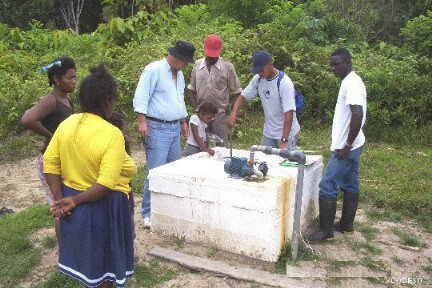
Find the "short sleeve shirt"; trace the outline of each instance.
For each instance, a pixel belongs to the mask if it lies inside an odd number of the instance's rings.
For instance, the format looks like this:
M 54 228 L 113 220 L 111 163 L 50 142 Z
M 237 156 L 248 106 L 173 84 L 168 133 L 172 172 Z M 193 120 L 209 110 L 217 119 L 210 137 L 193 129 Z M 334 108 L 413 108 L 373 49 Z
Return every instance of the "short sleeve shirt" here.
M 360 105 L 363 109 L 363 117 L 360 131 L 354 141 L 352 150 L 356 149 L 364 145 L 365 141 L 365 136 L 362 129 L 366 121 L 367 101 L 367 94 L 365 85 L 359 75 L 352 71 L 343 79 L 341 84 L 335 109 L 335 113 L 333 118 L 332 133 L 332 138 L 331 151 L 341 149 L 345 147 L 348 136 L 351 118 L 351 112 L 350 105 Z
M 256 74 L 249 83 L 247 87 L 242 92 L 242 96 L 249 100 L 253 100 L 258 94 L 260 97 L 264 112 L 264 128 L 263 133 L 265 137 L 272 139 L 281 139 L 283 135 L 283 130 L 285 118 L 284 113 L 291 111 L 296 111 L 295 97 L 294 90 L 294 85 L 290 78 L 286 75 L 281 79 L 279 89 L 277 86 L 277 77 L 270 80 L 263 78 Z M 293 137 L 299 132 L 300 126 L 295 112 L 289 137 Z
M 192 108 L 196 109 L 205 102 L 213 103 L 218 108 L 219 112 L 227 110 L 230 102 L 230 95 L 241 94 L 241 86 L 234 67 L 231 63 L 221 58 L 211 67 L 210 72 L 207 68 L 205 58 L 197 60 L 194 66 L 191 75 L 191 80 L 188 89 L 196 93 L 197 107 Z
M 193 124 L 198 127 L 198 136 L 202 138 L 205 143 L 207 139 L 206 134 L 206 132 L 207 124 L 201 120 L 198 116 L 198 115 L 195 114 L 191 116 L 189 123 L 189 128 L 190 132 L 188 137 L 187 144 L 189 144 L 197 147 L 199 146 L 197 142 L 195 140 L 192 132 L 191 131 L 191 124 Z

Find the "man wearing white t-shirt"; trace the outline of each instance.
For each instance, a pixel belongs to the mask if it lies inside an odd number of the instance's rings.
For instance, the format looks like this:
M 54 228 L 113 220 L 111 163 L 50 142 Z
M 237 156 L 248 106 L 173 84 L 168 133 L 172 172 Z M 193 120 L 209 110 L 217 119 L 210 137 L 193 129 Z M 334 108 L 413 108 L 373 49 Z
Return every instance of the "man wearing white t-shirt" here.
M 296 138 L 299 131 L 300 127 L 296 114 L 296 106 L 294 85 L 290 78 L 281 71 L 277 70 L 273 65 L 273 60 L 271 55 L 265 51 L 257 51 L 252 58 L 253 65 L 251 72 L 255 75 L 233 104 L 232 112 L 228 122 L 230 129 L 234 126 L 239 108 L 245 100 L 252 100 L 259 94 L 264 112 L 264 123 L 263 136 L 261 142 L 262 145 L 269 146 L 276 148 L 294 150 L 296 145 Z
M 351 56 L 348 50 L 344 48 L 339 48 L 332 54 L 330 63 L 333 73 L 342 80 L 334 113 L 332 129 L 332 137 L 331 152 L 327 167 L 319 186 L 320 187 L 319 198 L 319 209 L 320 231 L 308 237 L 310 241 L 319 241 L 333 238 L 333 231 L 335 227 L 338 232 L 353 232 L 353 224 L 358 204 L 359 188 L 359 167 L 360 157 L 365 141 L 365 137 L 362 129 L 365 123 L 367 107 L 367 95 L 365 86 L 362 80 L 352 69 L 352 65 Z M 344 196 L 342 216 L 339 222 L 334 226 L 338 189 L 344 192 Z

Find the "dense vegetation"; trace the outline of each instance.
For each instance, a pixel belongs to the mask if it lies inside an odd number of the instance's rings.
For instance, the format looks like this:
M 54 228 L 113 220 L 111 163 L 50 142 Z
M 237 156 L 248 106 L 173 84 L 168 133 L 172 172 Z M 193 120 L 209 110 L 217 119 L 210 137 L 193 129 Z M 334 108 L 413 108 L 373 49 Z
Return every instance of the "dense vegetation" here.
M 408 137 L 414 131 L 422 131 L 422 138 L 415 140 L 431 144 L 432 92 L 432 12 L 424 10 L 431 7 L 430 1 L 410 6 L 404 18 L 424 12 L 415 18 L 403 21 L 402 15 L 398 16 L 400 28 L 395 34 L 381 18 L 383 6 L 369 4 L 376 1 L 327 1 L 319 0 L 303 1 L 243 1 L 209 1 L 210 4 L 184 5 L 172 10 L 161 7 L 156 11 L 143 8 L 128 18 L 114 17 L 109 22 L 100 24 L 94 32 L 78 35 L 68 30 L 48 30 L 45 23 L 34 20 L 27 25 L 28 29 L 12 28 L 0 23 L 0 118 L 0 136 L 22 131 L 18 120 L 23 111 L 48 90 L 46 75 L 38 73 L 38 68 L 60 55 L 69 55 L 76 59 L 80 78 L 84 76 L 90 66 L 103 61 L 109 66 L 120 83 L 119 107 L 126 112 L 131 112 L 131 101 L 140 70 L 148 63 L 163 56 L 176 39 L 187 39 L 201 48 L 203 38 L 210 33 L 219 33 L 225 40 L 224 58 L 232 60 L 244 85 L 251 76 L 248 70 L 252 53 L 258 49 L 268 49 L 275 57 L 277 66 L 285 70 L 306 97 L 306 108 L 302 117 L 308 124 L 330 123 L 339 82 L 330 72 L 328 66 L 328 55 L 337 47 L 346 46 L 353 52 L 355 68 L 367 83 L 369 101 L 367 130 L 370 137 L 377 139 L 394 135 L 383 131 L 403 130 Z M 253 103 L 250 107 L 259 109 L 259 103 Z M 197 58 L 203 54 L 199 48 Z

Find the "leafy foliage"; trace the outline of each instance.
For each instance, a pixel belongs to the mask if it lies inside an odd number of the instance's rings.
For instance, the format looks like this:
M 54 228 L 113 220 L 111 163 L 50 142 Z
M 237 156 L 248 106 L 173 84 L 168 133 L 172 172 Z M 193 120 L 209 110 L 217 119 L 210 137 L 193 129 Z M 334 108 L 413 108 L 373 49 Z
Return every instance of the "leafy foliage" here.
M 247 14 L 247 4 L 242 12 L 258 23 L 256 27 L 246 28 L 238 21 L 217 11 L 210 0 L 209 6 L 202 4 L 181 6 L 173 11 L 169 9 L 160 9 L 153 13 L 143 9 L 127 19 L 114 17 L 109 23 L 101 24 L 93 34 L 76 35 L 63 30 L 47 31 L 40 22 L 33 21 L 29 30 L 25 31 L 0 24 L 0 91 L 0 136 L 23 130 L 19 123 L 20 116 L 34 102 L 48 91 L 46 75 L 38 73 L 38 68 L 61 55 L 68 55 L 76 60 L 80 79 L 87 74 L 88 68 L 102 61 L 109 66 L 119 83 L 119 94 L 118 109 L 132 113 L 131 104 L 138 77 L 145 65 L 166 55 L 167 48 L 173 45 L 177 39 L 184 39 L 194 43 L 197 48 L 197 58 L 202 57 L 202 41 L 209 33 L 219 33 L 224 40 L 223 57 L 234 63 L 243 87 L 251 77 L 249 70 L 251 56 L 257 49 L 266 49 L 274 55 L 276 66 L 286 72 L 306 97 L 303 121 L 330 123 L 333 114 L 339 82 L 332 74 L 328 65 L 329 56 L 334 49 L 341 46 L 348 47 L 353 55 L 355 69 L 365 81 L 368 91 L 368 135 L 379 139 L 383 137 L 382 130 L 389 127 L 403 127 L 408 130 L 431 125 L 432 113 L 431 81 L 432 67 L 429 33 L 431 13 L 412 19 L 402 31 L 404 45 L 400 47 L 384 42 L 378 42 L 372 45 L 367 42 L 371 30 L 363 24 L 373 13 L 357 11 L 355 17 L 348 14 L 353 8 L 335 6 L 337 1 L 312 0 L 308 1 L 245 1 L 260 6 L 260 15 Z M 222 1 L 217 5 L 226 5 L 226 11 L 236 11 L 236 1 Z M 374 6 L 365 0 L 357 8 L 372 11 Z M 260 103 L 258 99 L 249 105 L 249 109 L 260 112 Z M 191 67 L 184 71 L 188 80 Z

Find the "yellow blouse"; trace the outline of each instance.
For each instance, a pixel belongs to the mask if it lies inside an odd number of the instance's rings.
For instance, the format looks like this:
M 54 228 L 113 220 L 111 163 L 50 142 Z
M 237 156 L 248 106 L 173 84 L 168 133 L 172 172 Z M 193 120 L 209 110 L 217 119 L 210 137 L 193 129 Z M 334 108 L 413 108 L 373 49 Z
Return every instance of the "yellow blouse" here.
M 86 190 L 96 183 L 115 191 L 119 191 L 128 194 L 130 190 L 129 182 L 136 173 L 136 167 L 134 161 L 125 151 L 125 144 L 123 134 L 119 129 L 95 114 L 87 113 L 81 113 L 72 115 L 61 123 L 54 134 L 44 154 L 43 161 L 44 173 L 54 174 L 62 176 L 64 184 L 74 189 L 81 191 Z

